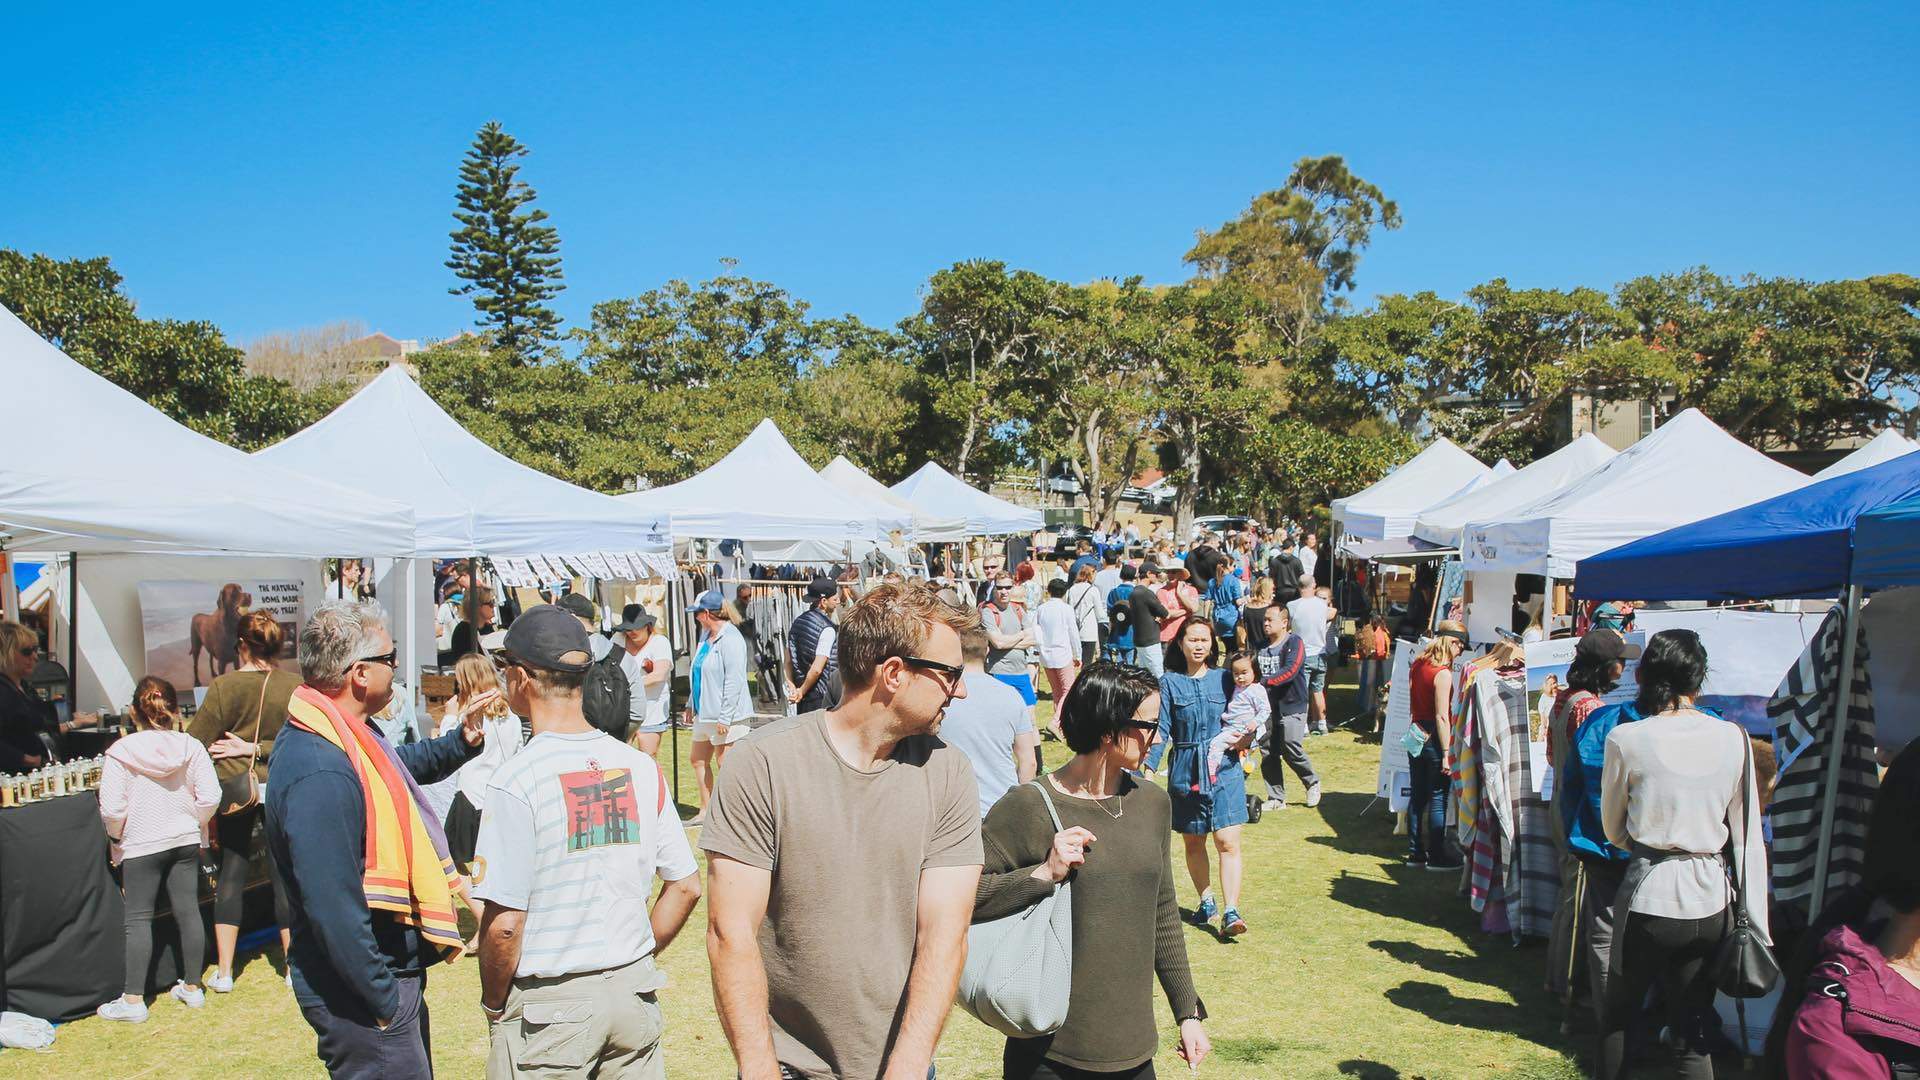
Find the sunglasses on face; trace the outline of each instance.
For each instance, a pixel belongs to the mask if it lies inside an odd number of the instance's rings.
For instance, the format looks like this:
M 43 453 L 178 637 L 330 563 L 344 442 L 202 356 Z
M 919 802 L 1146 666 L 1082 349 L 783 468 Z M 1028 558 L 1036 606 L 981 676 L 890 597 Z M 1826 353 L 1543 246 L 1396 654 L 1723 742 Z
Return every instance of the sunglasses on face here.
M 387 653 L 359 658 L 354 663 L 358 664 L 365 663 L 378 664 L 397 669 L 397 647 Z
M 896 657 L 909 667 L 936 674 L 950 696 L 964 674 L 964 666 L 948 664 L 914 656 L 903 655 Z
M 38 650 L 37 646 L 26 646 L 19 649 L 19 654 L 23 657 L 34 657 L 38 654 Z

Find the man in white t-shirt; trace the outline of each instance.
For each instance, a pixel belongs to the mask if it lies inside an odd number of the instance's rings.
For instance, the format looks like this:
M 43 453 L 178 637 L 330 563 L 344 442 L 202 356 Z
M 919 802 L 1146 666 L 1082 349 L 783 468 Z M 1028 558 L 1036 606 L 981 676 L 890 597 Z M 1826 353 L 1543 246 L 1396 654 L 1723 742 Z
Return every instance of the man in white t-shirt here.
M 658 748 L 671 723 L 667 701 L 673 668 L 673 655 L 670 641 L 658 630 L 657 621 L 641 604 L 633 603 L 623 606 L 621 622 L 614 627 L 615 632 L 621 634 L 624 647 L 622 666 L 630 685 L 630 726 L 633 744 L 648 755 L 657 757 Z
M 1334 615 L 1330 604 L 1311 576 L 1303 576 L 1301 580 L 1301 596 L 1285 605 L 1293 632 L 1300 637 L 1305 648 L 1304 678 L 1308 679 L 1309 701 L 1309 734 L 1326 735 L 1328 730 L 1325 702 L 1325 691 L 1329 632 Z
M 585 629 L 569 612 L 542 604 L 516 618 L 496 656 L 505 669 L 508 705 L 531 722 L 534 738 L 493 777 L 478 841 L 473 875 L 474 895 L 486 904 L 480 928 L 481 1003 L 492 1028 L 487 1074 L 495 1080 L 544 1069 L 653 1080 L 666 1076 L 660 1045 L 664 1018 L 654 995 L 667 984 L 654 959 L 681 930 L 701 894 L 692 851 L 654 759 L 590 726 L 583 713 L 581 689 L 592 661 Z M 656 876 L 667 884 L 650 910 L 647 900 Z M 565 1045 L 565 1060 L 548 1055 Z

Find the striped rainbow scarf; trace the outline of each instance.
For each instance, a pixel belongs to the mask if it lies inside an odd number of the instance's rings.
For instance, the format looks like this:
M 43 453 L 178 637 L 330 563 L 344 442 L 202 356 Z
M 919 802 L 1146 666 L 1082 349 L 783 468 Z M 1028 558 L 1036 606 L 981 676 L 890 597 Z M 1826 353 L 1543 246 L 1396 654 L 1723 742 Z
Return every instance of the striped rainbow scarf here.
M 360 783 L 366 808 L 364 888 L 369 909 L 388 912 L 403 924 L 414 927 L 450 961 L 460 954 L 462 943 L 452 896 L 458 877 L 441 828 L 422 813 L 419 789 L 390 746 L 376 736 L 365 722 L 346 716 L 327 698 L 305 684 L 297 689 L 289 702 L 288 723 L 326 739 L 347 756 Z

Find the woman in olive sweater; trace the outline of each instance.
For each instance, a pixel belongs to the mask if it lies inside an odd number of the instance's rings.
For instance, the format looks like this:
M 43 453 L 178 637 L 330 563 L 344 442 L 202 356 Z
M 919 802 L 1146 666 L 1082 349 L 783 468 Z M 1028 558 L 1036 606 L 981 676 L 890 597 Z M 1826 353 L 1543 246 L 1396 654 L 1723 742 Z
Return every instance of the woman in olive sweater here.
M 1211 1050 L 1202 1023 L 1206 1012 L 1192 982 L 1174 890 L 1169 801 L 1165 790 L 1132 777 L 1158 734 L 1159 682 L 1145 669 L 1102 661 L 1085 668 L 1066 697 L 1059 722 L 1075 757 L 1053 773 L 1012 789 L 991 809 L 982 827 L 985 862 L 976 902 L 975 921 L 999 918 L 1031 906 L 1072 874 L 1073 961 L 1068 1017 L 1062 1029 L 1049 1037 L 1009 1040 L 1003 1053 L 1006 1078 L 1153 1078 L 1157 1040 L 1152 991 L 1156 975 L 1180 1028 L 1179 1056 L 1195 1065 Z M 1056 834 L 1038 786 L 1045 784 L 1064 829 Z
M 237 650 L 241 667 L 212 680 L 202 705 L 189 722 L 187 733 L 200 741 L 211 753 L 219 780 L 226 787 L 245 772 L 251 759 L 257 781 L 266 784 L 273 742 L 286 718 L 288 702 L 301 679 L 275 666 L 284 642 L 284 631 L 268 612 L 256 611 L 243 616 L 237 627 Z M 267 864 L 284 957 L 289 941 L 290 913 L 277 869 L 261 844 L 255 842 L 263 806 L 256 804 L 248 809 L 217 815 L 212 822 L 219 852 L 214 907 L 216 972 L 206 986 L 218 993 L 230 992 L 246 887 L 256 849 Z

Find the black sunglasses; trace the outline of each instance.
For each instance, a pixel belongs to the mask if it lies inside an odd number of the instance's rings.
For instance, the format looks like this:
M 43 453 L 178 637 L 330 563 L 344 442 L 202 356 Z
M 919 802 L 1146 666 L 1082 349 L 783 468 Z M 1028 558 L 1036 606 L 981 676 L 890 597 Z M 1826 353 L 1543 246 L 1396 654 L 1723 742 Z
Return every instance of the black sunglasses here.
M 943 679 L 950 691 L 958 683 L 965 670 L 964 666 L 948 664 L 910 655 L 900 655 L 896 657 L 909 667 L 938 673 L 946 677 Z
M 359 658 L 353 663 L 371 663 L 380 664 L 397 669 L 397 647 L 387 653 Z

